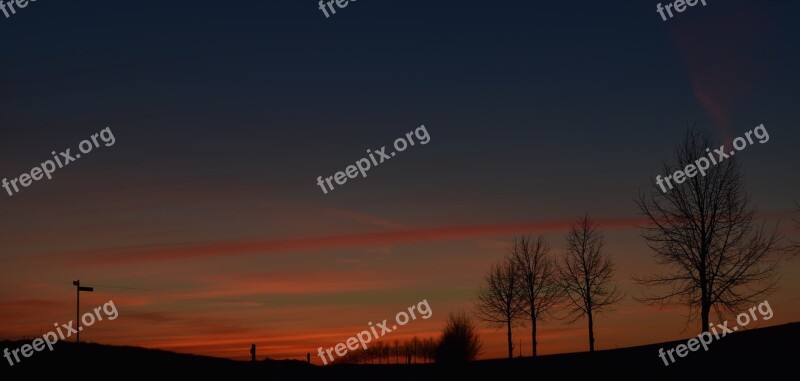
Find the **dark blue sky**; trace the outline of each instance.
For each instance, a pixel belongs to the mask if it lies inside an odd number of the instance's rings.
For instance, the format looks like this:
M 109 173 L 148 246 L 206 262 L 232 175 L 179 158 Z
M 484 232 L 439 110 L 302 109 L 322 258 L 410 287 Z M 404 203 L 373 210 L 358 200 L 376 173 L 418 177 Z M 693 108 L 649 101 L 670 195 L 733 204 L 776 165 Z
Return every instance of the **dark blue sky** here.
M 112 125 L 134 149 L 126 155 L 137 162 L 158 162 L 160 170 L 178 170 L 191 162 L 191 174 L 222 176 L 234 167 L 281 188 L 304 189 L 309 177 L 352 161 L 366 148 L 382 145 L 409 129 L 426 122 L 434 137 L 428 158 L 408 157 L 396 172 L 428 167 L 425 177 L 442 170 L 466 180 L 474 172 L 487 180 L 471 186 L 482 188 L 508 174 L 526 170 L 533 174 L 572 176 L 575 171 L 633 171 L 650 167 L 647 155 L 655 149 L 666 153 L 689 122 L 709 129 L 713 123 L 693 95 L 692 71 L 715 74 L 712 85 L 743 93 L 729 107 L 732 133 L 762 123 L 792 133 L 791 95 L 798 81 L 797 29 L 787 2 L 726 2 L 694 7 L 664 23 L 649 2 L 522 2 L 497 4 L 457 1 L 354 2 L 327 20 L 311 1 L 255 3 L 185 2 L 140 6 L 104 2 L 59 2 L 40 0 L 1 22 L 5 68 L 0 76 L 3 109 L 3 156 L 35 154 L 34 146 L 24 147 L 32 136 L 65 145 L 99 126 Z M 682 49 L 678 38 L 688 39 L 703 49 Z M 711 60 L 718 55 L 738 62 Z

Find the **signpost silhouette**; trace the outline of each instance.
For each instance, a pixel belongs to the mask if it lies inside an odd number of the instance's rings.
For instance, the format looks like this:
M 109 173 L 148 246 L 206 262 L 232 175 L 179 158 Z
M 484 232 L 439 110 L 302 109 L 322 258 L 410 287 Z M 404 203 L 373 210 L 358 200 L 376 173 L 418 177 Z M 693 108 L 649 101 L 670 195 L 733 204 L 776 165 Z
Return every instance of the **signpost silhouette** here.
M 76 285 L 77 292 L 76 315 L 77 326 L 78 332 L 76 336 L 76 343 L 79 343 L 79 339 L 80 331 L 82 330 L 81 326 L 80 313 L 80 292 L 82 291 L 89 292 L 93 292 L 93 287 L 80 286 L 80 282 L 81 281 L 77 280 L 72 282 L 75 287 Z

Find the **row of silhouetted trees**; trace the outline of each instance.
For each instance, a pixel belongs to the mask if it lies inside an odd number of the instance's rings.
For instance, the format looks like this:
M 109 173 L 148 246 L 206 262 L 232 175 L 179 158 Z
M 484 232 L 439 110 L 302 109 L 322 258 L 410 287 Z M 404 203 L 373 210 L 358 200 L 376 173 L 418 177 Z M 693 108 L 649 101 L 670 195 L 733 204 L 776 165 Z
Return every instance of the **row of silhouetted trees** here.
M 640 232 L 663 271 L 632 278 L 646 290 L 634 298 L 643 303 L 661 306 L 676 304 L 689 307 L 689 321 L 699 321 L 700 332 L 707 331 L 711 312 L 721 319 L 725 314 L 736 314 L 749 305 L 762 299 L 776 289 L 780 262 L 786 252 L 800 252 L 800 242 L 785 244 L 777 225 L 771 228 L 756 220 L 756 210 L 745 190 L 743 178 L 737 159 L 730 157 L 717 162 L 707 148 L 720 146 L 707 134 L 690 129 L 677 149 L 673 161 L 664 163 L 660 172 L 666 176 L 681 170 L 686 175 L 673 177 L 670 188 L 654 182 L 651 191 L 641 193 L 634 201 L 647 222 Z M 524 236 L 512 239 L 505 258 L 492 266 L 479 292 L 475 305 L 477 318 L 499 328 L 505 327 L 509 358 L 513 356 L 512 327 L 530 324 L 533 356 L 537 353 L 536 326 L 547 318 L 563 319 L 570 323 L 585 317 L 588 324 L 589 351 L 595 351 L 594 327 L 596 314 L 609 309 L 624 297 L 613 284 L 614 264 L 606 250 L 598 226 L 587 214 L 574 223 L 566 235 L 560 255 L 556 258 L 545 238 Z M 715 164 L 699 174 L 701 159 Z
M 505 327 L 509 358 L 513 357 L 513 347 L 512 328 L 519 325 L 531 324 L 532 356 L 537 354 L 537 343 L 536 336 L 538 323 L 548 318 L 568 319 L 571 323 L 586 316 L 588 323 L 590 351 L 594 351 L 594 318 L 597 313 L 605 310 L 621 300 L 623 296 L 612 282 L 614 263 L 604 248 L 603 238 L 594 222 L 587 215 L 579 219 L 570 229 L 565 238 L 566 243 L 563 256 L 557 259 L 551 255 L 551 249 L 546 239 L 540 236 L 534 239 L 529 236 L 514 238 L 508 249 L 508 255 L 493 267 L 486 276 L 484 285 L 479 292 L 476 304 L 476 315 L 482 320 L 498 327 Z
M 369 344 L 366 349 L 360 348 L 349 352 L 339 360 L 341 363 L 362 364 L 400 364 L 432 362 L 435 357 L 435 352 L 437 341 L 432 338 L 425 338 L 421 339 L 415 336 L 411 339 L 402 341 L 396 340 L 392 342 L 385 340 L 380 340 Z

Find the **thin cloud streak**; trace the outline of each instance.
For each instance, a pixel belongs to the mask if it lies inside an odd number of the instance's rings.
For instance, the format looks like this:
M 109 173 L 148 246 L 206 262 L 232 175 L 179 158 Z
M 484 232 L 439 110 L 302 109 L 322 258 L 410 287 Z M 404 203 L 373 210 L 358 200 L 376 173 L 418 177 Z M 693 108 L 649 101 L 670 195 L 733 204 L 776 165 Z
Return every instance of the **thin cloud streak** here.
M 225 241 L 200 244 L 171 244 L 113 248 L 90 251 L 89 255 L 84 256 L 77 262 L 84 266 L 101 266 L 158 262 L 204 258 L 221 258 L 277 252 L 299 251 L 413 243 L 471 238 L 536 232 L 541 233 L 567 231 L 574 221 L 570 220 L 516 223 L 488 225 L 476 225 L 404 230 L 387 232 L 257 241 Z M 640 217 L 632 218 L 608 218 L 598 220 L 602 228 L 608 229 L 623 228 L 634 228 L 646 224 L 647 220 Z M 56 257 L 67 258 L 72 262 L 87 252 L 58 253 Z

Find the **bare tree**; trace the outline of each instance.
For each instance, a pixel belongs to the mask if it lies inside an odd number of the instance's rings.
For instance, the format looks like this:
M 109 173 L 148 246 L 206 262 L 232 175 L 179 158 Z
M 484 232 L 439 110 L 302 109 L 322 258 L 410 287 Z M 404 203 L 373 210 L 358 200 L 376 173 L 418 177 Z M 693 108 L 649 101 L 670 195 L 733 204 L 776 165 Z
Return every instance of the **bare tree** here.
M 520 295 L 519 274 L 513 260 L 506 258 L 494 265 L 485 278 L 486 285 L 480 289 L 476 303 L 476 314 L 478 318 L 500 328 L 507 326 L 508 356 L 513 359 L 513 350 L 512 329 L 518 322 L 523 315 L 523 310 Z
M 745 304 L 749 304 L 774 291 L 776 286 L 779 261 L 770 257 L 781 249 L 778 245 L 780 238 L 776 229 L 771 232 L 765 231 L 764 225 L 756 226 L 754 222 L 755 208 L 751 207 L 749 199 L 745 191 L 739 165 L 732 156 L 711 166 L 706 164 L 717 159 L 716 152 L 710 153 L 709 147 L 715 146 L 709 135 L 690 130 L 676 151 L 676 166 L 663 165 L 663 173 L 673 173 L 676 168 L 696 173 L 693 177 L 684 176 L 686 181 L 663 191 L 656 184 L 651 192 L 640 194 L 637 204 L 641 211 L 649 220 L 650 224 L 642 229 L 642 235 L 653 252 L 657 263 L 668 267 L 667 271 L 633 278 L 640 284 L 657 288 L 653 293 L 636 299 L 644 302 L 662 306 L 675 303 L 689 306 L 688 323 L 700 316 L 701 332 L 708 330 L 711 309 L 720 317 L 725 313 L 738 313 Z M 708 167 L 703 176 L 698 172 L 698 167 Z
M 438 345 L 437 341 L 433 338 L 430 337 L 423 340 L 423 356 L 426 362 L 432 362 L 435 358 L 435 350 Z
M 794 243 L 793 241 L 795 251 L 794 255 L 800 255 L 800 241 L 795 241 Z M 800 219 L 799 219 L 794 220 L 794 221 L 798 230 L 800 230 Z M 798 209 L 799 212 L 800 210 L 800 203 L 796 202 Z
M 374 361 L 375 355 L 377 353 L 376 348 L 374 345 L 367 348 L 366 351 L 370 358 L 370 363 L 374 365 Z
M 384 345 L 383 341 L 378 340 L 373 346 L 374 351 L 377 356 L 378 361 L 378 365 L 382 363 L 382 357 L 383 353 Z
M 513 239 L 510 249 L 511 257 L 517 267 L 520 279 L 520 295 L 524 312 L 529 316 L 531 324 L 532 356 L 537 357 L 537 322 L 544 320 L 549 314 L 551 309 L 561 300 L 563 293 L 557 282 L 556 275 L 556 268 L 552 259 L 549 255 L 550 248 L 546 240 L 540 235 L 534 242 L 529 235 Z
M 624 297 L 611 282 L 614 271 L 614 265 L 610 256 L 605 253 L 604 248 L 603 238 L 593 220 L 587 214 L 572 225 L 566 237 L 567 245 L 563 261 L 558 264 L 559 280 L 570 306 L 568 317 L 571 323 L 585 316 L 588 320 L 589 342 L 589 351 L 594 352 L 594 314 L 609 310 L 612 305 L 620 301 Z
M 413 344 L 411 340 L 405 340 L 403 343 L 403 351 L 406 357 L 406 364 L 411 364 L 411 360 L 413 349 Z
M 414 360 L 415 365 L 422 349 L 422 342 L 418 339 L 420 338 L 415 336 L 411 338 L 411 356 Z

